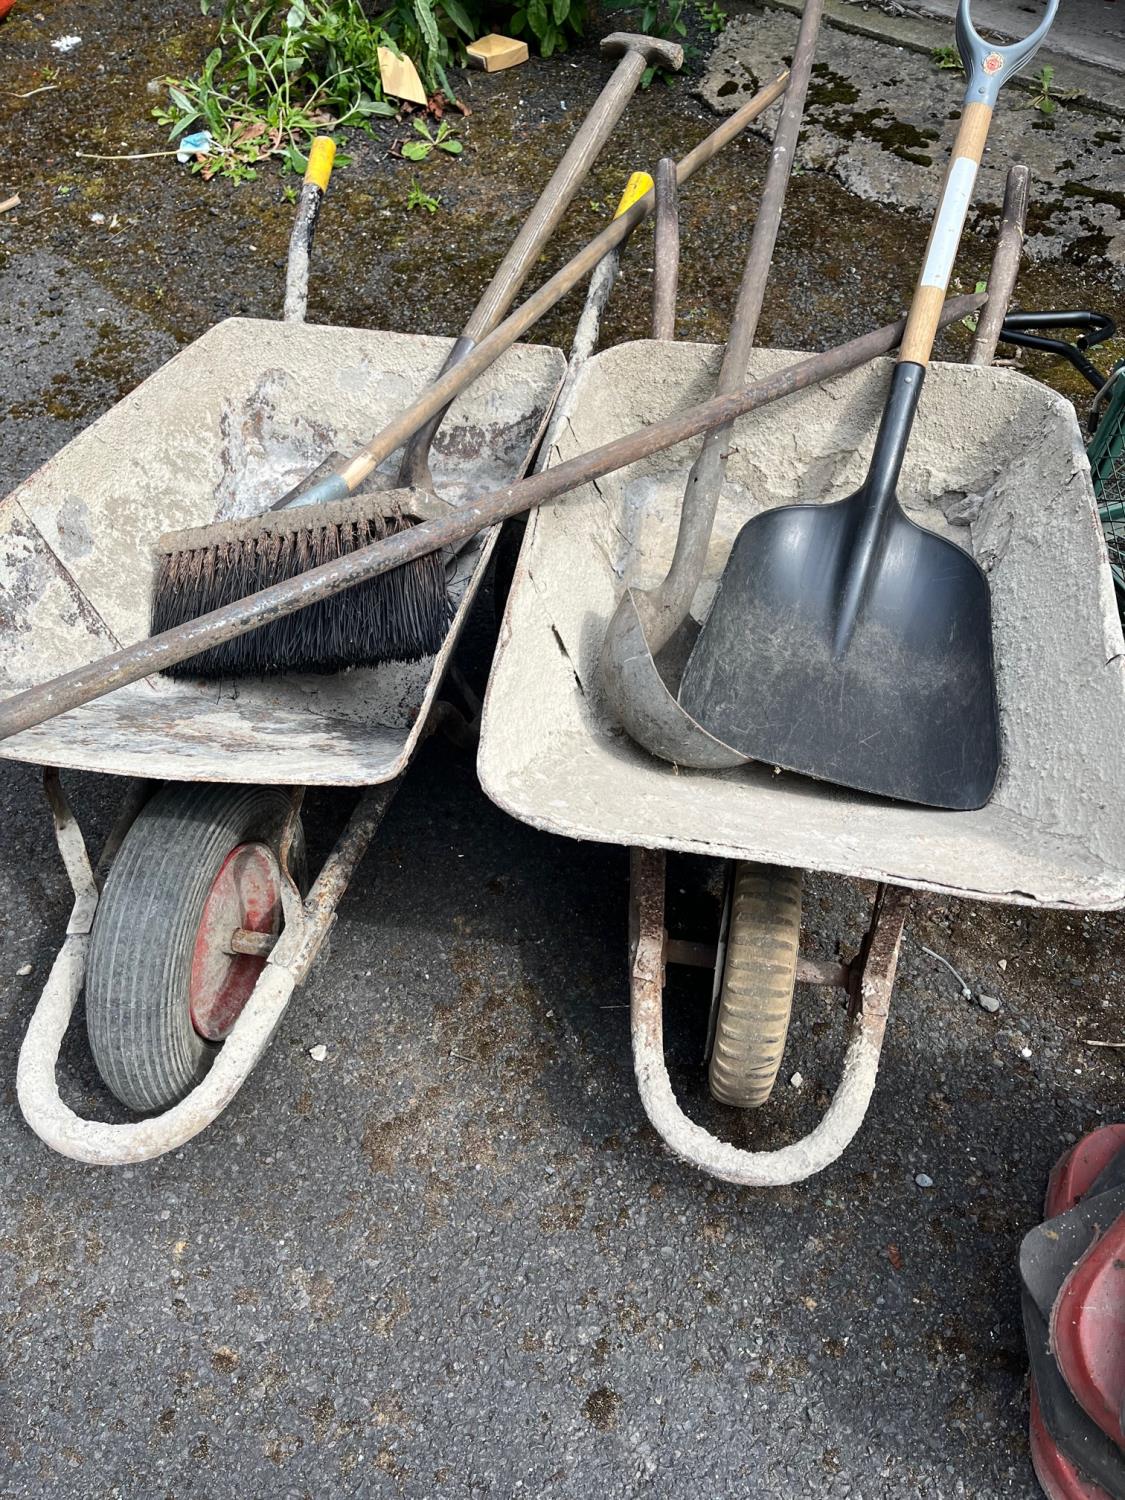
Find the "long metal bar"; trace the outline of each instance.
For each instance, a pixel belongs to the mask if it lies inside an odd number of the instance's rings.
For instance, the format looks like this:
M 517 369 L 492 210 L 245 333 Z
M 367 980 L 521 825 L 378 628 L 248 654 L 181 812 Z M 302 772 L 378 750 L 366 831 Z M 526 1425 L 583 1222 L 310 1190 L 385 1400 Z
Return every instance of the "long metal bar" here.
M 482 530 L 611 472 L 780 399 L 847 372 L 896 347 L 906 322 L 902 319 L 827 352 L 804 359 L 731 395 L 719 396 L 488 495 L 470 495 L 449 515 L 419 524 L 157 636 L 151 637 L 0 703 L 0 739 L 7 738 L 211 647 L 445 546 L 456 546 Z M 984 299 L 976 294 L 950 299 L 942 315 L 943 326 L 979 309 Z

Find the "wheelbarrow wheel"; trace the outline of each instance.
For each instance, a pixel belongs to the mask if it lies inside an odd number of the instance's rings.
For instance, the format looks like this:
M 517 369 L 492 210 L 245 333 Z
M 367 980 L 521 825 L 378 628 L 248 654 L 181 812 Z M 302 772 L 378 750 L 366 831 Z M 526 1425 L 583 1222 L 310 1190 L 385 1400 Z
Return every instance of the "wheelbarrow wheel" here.
M 788 1032 L 794 989 L 801 914 L 801 871 L 740 862 L 734 866 L 730 887 L 727 938 L 722 973 L 716 987 L 709 1075 L 710 1092 L 720 1102 L 742 1108 L 761 1107 L 770 1097 L 780 1066 Z
M 235 929 L 276 935 L 281 925 L 280 844 L 291 801 L 284 791 L 270 787 L 169 783 L 148 802 L 126 836 L 101 894 L 93 927 L 86 986 L 87 1033 L 94 1061 L 108 1088 L 126 1106 L 145 1113 L 166 1109 L 184 1097 L 205 1075 L 267 962 L 263 955 L 229 951 Z M 299 885 L 304 867 L 303 832 L 298 823 L 289 860 Z

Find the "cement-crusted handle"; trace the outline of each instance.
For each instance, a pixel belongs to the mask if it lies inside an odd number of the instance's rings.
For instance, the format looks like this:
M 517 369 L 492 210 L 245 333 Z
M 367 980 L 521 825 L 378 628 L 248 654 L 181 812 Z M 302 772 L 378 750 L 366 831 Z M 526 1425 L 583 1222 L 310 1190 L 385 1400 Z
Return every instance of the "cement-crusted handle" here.
M 330 137 L 315 137 L 311 146 L 288 252 L 283 322 L 303 322 L 306 316 L 310 257 L 321 206 L 328 187 L 336 152 L 336 142 Z

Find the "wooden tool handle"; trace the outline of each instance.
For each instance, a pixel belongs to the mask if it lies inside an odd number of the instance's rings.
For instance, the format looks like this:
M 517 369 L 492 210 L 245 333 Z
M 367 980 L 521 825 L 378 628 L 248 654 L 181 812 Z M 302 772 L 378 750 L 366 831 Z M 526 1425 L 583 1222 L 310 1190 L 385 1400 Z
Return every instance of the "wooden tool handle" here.
M 649 63 L 651 39 L 630 36 L 621 38 L 625 44 L 620 62 L 581 126 L 462 331 L 465 337 L 478 342 L 496 327 L 510 307 L 637 88 Z M 682 60 L 682 50 L 674 47 L 666 65 L 677 68 Z
M 969 364 L 986 367 L 993 361 L 1002 326 L 1012 300 L 1019 270 L 1029 198 L 1030 172 L 1026 165 L 1013 165 L 1008 171 L 999 233 L 987 283 L 988 301 L 979 317 Z
M 923 267 L 917 284 L 899 357 L 901 363 L 928 364 L 941 313 L 993 113 L 991 105 L 973 102 L 965 108 L 958 131 L 939 206 L 930 234 Z
M 194 655 L 445 546 L 455 546 L 483 529 L 713 428 L 726 426 L 740 416 L 858 367 L 893 348 L 903 327 L 902 322 L 874 331 L 828 352 L 810 356 L 740 390 L 682 411 L 488 495 L 472 492 L 443 518 L 423 522 L 157 636 L 144 640 L 0 702 L 0 741 Z M 984 296 L 951 298 L 942 314 L 943 324 L 980 310 Z
M 307 311 L 309 262 L 321 205 L 328 186 L 336 153 L 336 142 L 330 137 L 316 137 L 311 146 L 288 253 L 283 322 L 303 322 Z

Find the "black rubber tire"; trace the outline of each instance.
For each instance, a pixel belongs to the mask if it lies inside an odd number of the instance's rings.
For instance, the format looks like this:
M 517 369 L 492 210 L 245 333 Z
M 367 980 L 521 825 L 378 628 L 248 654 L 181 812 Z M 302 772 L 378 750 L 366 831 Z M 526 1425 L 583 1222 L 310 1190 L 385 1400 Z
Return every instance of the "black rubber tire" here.
M 731 907 L 724 968 L 718 995 L 709 1072 L 710 1093 L 719 1101 L 740 1108 L 760 1108 L 770 1097 L 782 1059 L 791 1015 L 801 916 L 801 874 L 800 870 L 738 862 L 732 876 Z
M 188 992 L 192 954 L 205 900 L 228 853 L 241 842 L 260 841 L 277 852 L 290 802 L 287 792 L 272 787 L 174 783 L 166 785 L 147 803 L 126 836 L 101 894 L 93 927 L 85 990 L 88 1040 L 96 1066 L 107 1087 L 123 1104 L 143 1114 L 166 1109 L 183 1098 L 208 1071 L 220 1047 L 199 1037 L 189 1017 Z M 303 832 L 299 825 L 290 859 L 299 885 L 304 864 Z

